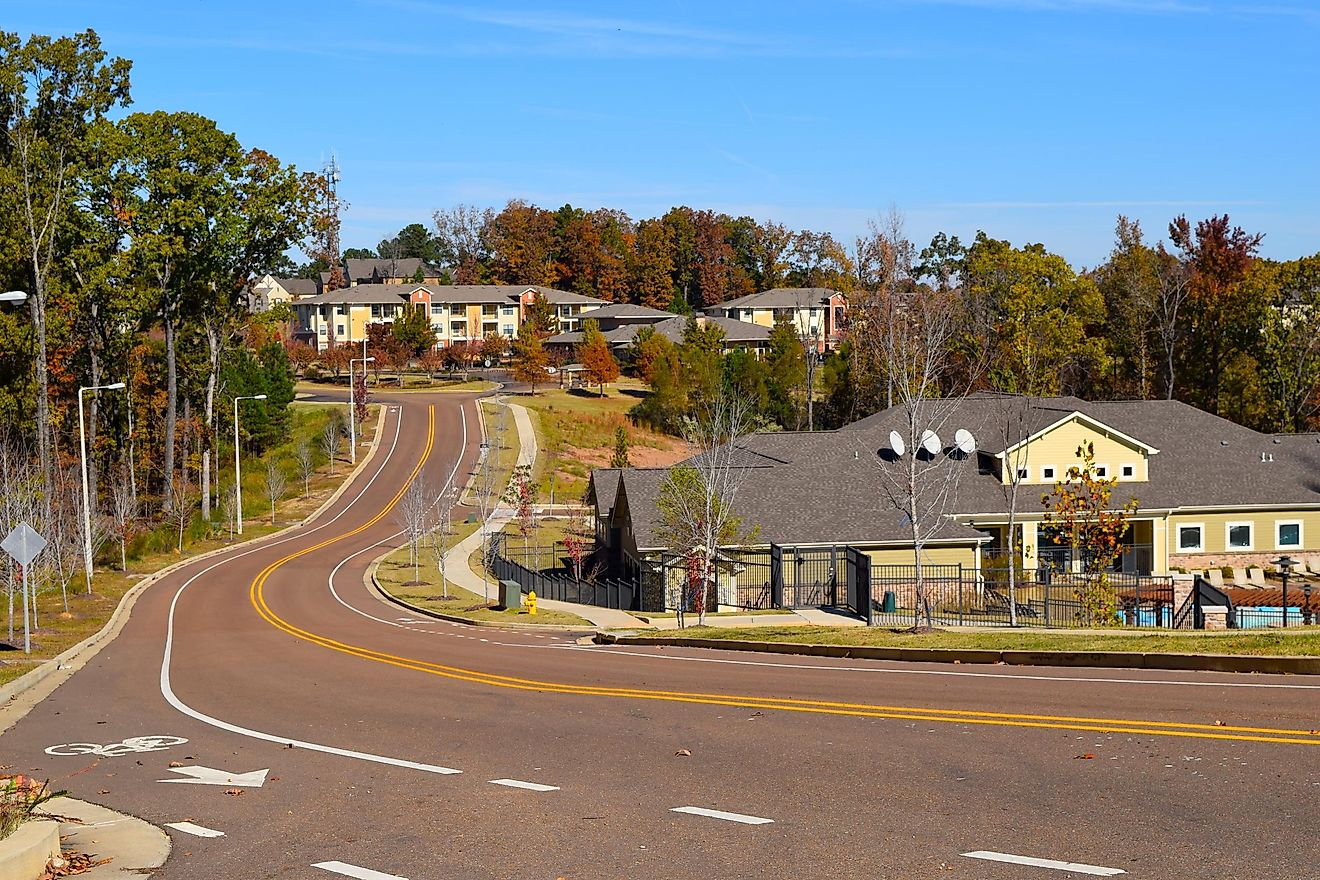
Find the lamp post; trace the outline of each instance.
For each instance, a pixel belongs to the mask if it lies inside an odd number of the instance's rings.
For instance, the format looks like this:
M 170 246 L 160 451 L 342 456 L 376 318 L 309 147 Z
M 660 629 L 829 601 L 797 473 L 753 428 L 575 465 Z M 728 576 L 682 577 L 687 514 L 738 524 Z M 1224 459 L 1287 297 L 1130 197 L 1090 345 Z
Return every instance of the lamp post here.
M 236 525 L 236 531 L 240 536 L 243 532 L 243 518 L 241 496 L 241 469 L 238 412 L 238 403 L 242 400 L 267 400 L 267 394 L 249 396 L 236 396 L 233 401 L 234 446 L 235 468 L 235 491 L 236 505 L 235 509 Z
M 1310 603 L 1312 586 L 1310 582 L 1305 582 L 1302 587 L 1304 596 L 1303 625 L 1308 626 L 1312 624 L 1313 620 L 1313 615 Z
M 350 442 L 351 464 L 356 465 L 356 444 L 355 421 L 356 389 L 353 368 L 354 363 L 362 362 L 363 366 L 364 388 L 365 382 L 366 363 L 376 361 L 374 356 L 350 359 L 349 364 L 350 408 Z M 364 352 L 365 350 L 365 339 L 364 341 Z
M 1289 576 L 1292 566 L 1297 563 L 1286 555 L 1278 559 L 1274 560 L 1271 564 L 1278 566 L 1281 574 L 1282 582 L 1282 606 L 1283 620 L 1282 624 L 1285 628 L 1288 624 L 1288 612 L 1287 593 Z
M 90 508 L 89 485 L 84 419 L 84 393 L 88 391 L 109 390 L 121 390 L 126 387 L 124 381 L 105 385 L 80 387 L 78 396 L 83 512 L 84 562 L 87 593 L 92 593 L 93 564 L 90 529 Z M 26 299 L 26 294 L 21 295 Z

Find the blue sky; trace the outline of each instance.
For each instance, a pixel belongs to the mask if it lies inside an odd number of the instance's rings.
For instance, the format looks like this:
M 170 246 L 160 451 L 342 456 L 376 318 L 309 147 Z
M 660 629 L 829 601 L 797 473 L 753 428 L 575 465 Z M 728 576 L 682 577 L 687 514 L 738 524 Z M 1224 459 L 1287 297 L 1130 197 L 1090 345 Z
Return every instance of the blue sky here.
M 57 34 L 94 26 L 110 52 L 132 59 L 135 109 L 191 109 L 299 167 L 315 168 L 333 149 L 343 169 L 344 246 L 371 246 L 398 228 L 458 202 L 497 206 L 518 196 L 544 206 L 617 207 L 640 219 L 681 203 L 830 231 L 847 242 L 872 218 L 896 205 L 919 244 L 940 229 L 969 239 L 978 228 L 1016 243 L 1039 241 L 1080 265 L 1094 265 L 1110 251 L 1115 214 L 1138 217 L 1149 233 L 1162 234 L 1173 215 L 1227 213 L 1247 229 L 1266 232 L 1264 254 L 1284 259 L 1320 251 L 1320 2 L 1219 2 L 1215 0 L 912 0 L 794 3 L 663 0 L 651 3 L 442 3 L 429 0 L 142 2 L 0 0 L 0 28 Z

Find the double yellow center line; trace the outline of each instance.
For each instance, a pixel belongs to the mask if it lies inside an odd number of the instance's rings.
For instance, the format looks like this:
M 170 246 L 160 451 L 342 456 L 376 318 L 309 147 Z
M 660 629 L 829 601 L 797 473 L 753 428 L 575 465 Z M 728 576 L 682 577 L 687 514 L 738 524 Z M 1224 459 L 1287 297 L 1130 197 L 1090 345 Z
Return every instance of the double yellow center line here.
M 404 484 L 380 512 L 358 527 L 273 561 L 253 580 L 249 593 L 250 601 L 262 618 L 277 628 L 301 640 L 362 659 L 472 684 L 542 693 L 659 701 L 817 714 L 1021 728 L 1054 729 L 1110 734 L 1147 735 L 1202 739 L 1312 745 L 1320 745 L 1320 731 L 1077 716 L 1028 714 L 838 702 L 817 700 L 580 685 L 500 675 L 391 654 L 336 640 L 298 627 L 278 616 L 265 601 L 264 588 L 271 575 L 289 562 L 365 531 L 390 513 L 429 459 L 435 441 L 435 406 L 428 409 L 427 439 L 421 457 Z

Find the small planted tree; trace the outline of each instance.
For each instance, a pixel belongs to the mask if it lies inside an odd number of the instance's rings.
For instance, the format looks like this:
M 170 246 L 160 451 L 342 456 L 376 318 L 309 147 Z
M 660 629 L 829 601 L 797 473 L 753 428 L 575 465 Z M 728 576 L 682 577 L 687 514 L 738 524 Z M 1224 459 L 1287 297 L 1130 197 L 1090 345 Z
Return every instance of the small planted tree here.
M 112 487 L 112 511 L 113 533 L 120 545 L 121 553 L 121 571 L 126 571 L 126 545 L 136 531 L 139 512 L 139 505 L 125 474 Z
M 594 544 L 594 539 L 589 522 L 582 508 L 575 508 L 569 519 L 563 543 L 572 568 L 575 581 L 580 582 L 582 578 L 582 570 L 585 559 L 589 556 Z
M 420 585 L 420 544 L 423 537 L 427 532 L 435 494 L 426 480 L 419 477 L 412 481 L 400 500 L 396 510 L 396 517 L 408 542 L 410 553 L 410 562 L 415 570 L 412 585 Z
M 314 455 L 311 444 L 308 440 L 304 439 L 299 444 L 295 451 L 299 477 L 303 483 L 303 496 L 308 495 L 310 480 L 316 471 Z
M 1101 478 L 1096 475 L 1093 443 L 1087 442 L 1077 449 L 1079 464 L 1071 466 L 1063 479 L 1056 482 L 1053 491 L 1042 495 L 1042 503 L 1046 508 L 1043 523 L 1046 532 L 1066 542 L 1082 562 L 1082 577 L 1074 592 L 1081 606 L 1082 626 L 1113 625 L 1119 621 L 1116 596 L 1107 574 L 1123 551 L 1121 540 L 1130 527 L 1130 519 L 1139 503 L 1131 498 L 1121 509 L 1111 509 L 1111 496 L 1118 477 Z
M 627 432 L 623 425 L 618 425 L 615 430 L 613 454 L 611 460 L 611 468 L 631 468 L 629 453 L 630 446 Z
M 754 423 L 751 408 L 744 398 L 722 391 L 712 399 L 698 403 L 695 416 L 686 421 L 685 435 L 695 454 L 684 463 L 674 467 L 661 485 L 658 506 L 660 522 L 659 534 L 664 542 L 687 561 L 689 571 L 678 606 L 678 623 L 684 627 L 686 606 L 693 602 L 701 626 L 705 623 L 707 585 L 715 579 L 719 548 L 745 540 L 754 530 L 745 529 L 741 518 L 735 512 L 736 497 L 746 471 L 739 464 L 740 454 L 739 440 L 751 432 Z
M 619 365 L 596 321 L 588 319 L 584 323 L 582 341 L 578 347 L 578 358 L 585 369 L 588 382 L 598 386 L 599 396 L 604 397 L 604 385 L 615 381 L 619 375 Z
M 529 542 L 536 529 L 535 504 L 537 500 L 537 488 L 533 480 L 530 465 L 519 465 L 515 467 L 502 501 L 514 508 L 516 521 L 524 543 L 524 558 L 530 556 Z
M 275 526 L 277 502 L 282 498 L 287 486 L 287 475 L 271 460 L 267 464 L 264 475 L 264 486 L 270 509 L 271 524 Z
M 446 559 L 454 533 L 452 514 L 456 501 L 457 488 L 444 491 L 436 501 L 435 519 L 426 536 L 426 542 L 433 555 L 436 567 L 440 573 L 442 582 L 442 596 L 448 599 L 447 582 Z
M 320 439 L 322 450 L 326 456 L 331 473 L 334 474 L 335 461 L 339 454 L 343 440 L 343 436 L 341 427 L 337 420 L 332 419 L 322 431 Z
M 541 338 L 532 322 L 528 321 L 524 323 L 513 345 L 511 372 L 516 381 L 527 383 L 530 387 L 532 395 L 535 395 L 537 384 L 545 379 L 549 359 L 544 349 Z

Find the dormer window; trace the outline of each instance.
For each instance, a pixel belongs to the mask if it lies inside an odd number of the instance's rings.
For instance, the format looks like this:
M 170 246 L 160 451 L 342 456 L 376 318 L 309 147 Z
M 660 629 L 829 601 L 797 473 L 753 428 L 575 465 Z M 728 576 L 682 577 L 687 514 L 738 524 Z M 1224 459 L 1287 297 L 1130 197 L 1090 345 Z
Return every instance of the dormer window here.
M 1094 473 L 1097 478 L 1108 478 L 1108 469 L 1106 465 L 1094 465 Z
M 1130 464 L 1122 465 L 1121 474 L 1123 478 L 1133 478 L 1135 475 L 1135 466 Z

